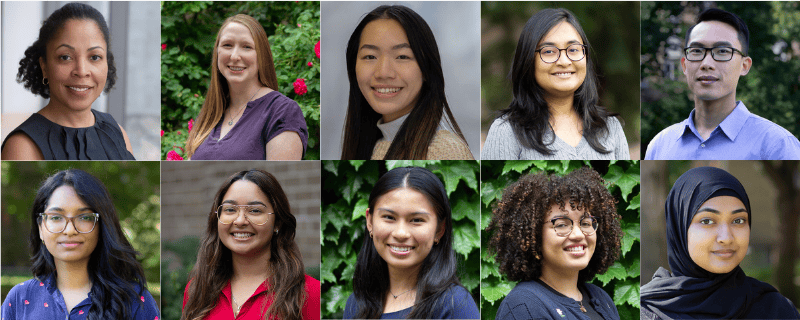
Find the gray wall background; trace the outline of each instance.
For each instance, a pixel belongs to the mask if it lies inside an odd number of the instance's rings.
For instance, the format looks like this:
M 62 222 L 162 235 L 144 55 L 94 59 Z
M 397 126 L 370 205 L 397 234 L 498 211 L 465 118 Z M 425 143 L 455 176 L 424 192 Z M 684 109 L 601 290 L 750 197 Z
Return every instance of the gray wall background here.
M 414 2 L 354 2 L 322 1 L 321 6 L 322 13 L 321 24 L 322 39 L 326 41 L 321 43 L 321 63 L 324 70 L 321 74 L 321 159 L 339 159 L 341 154 L 343 127 L 348 103 L 349 85 L 347 77 L 345 54 L 347 43 L 352 33 L 365 14 L 382 4 L 402 4 L 412 9 L 425 19 L 432 30 L 439 48 L 445 80 L 445 89 L 448 102 L 456 120 L 466 138 L 474 158 L 479 160 L 480 152 L 480 100 L 481 94 L 480 77 L 480 1 L 463 2 L 426 1 Z
M 160 3 L 152 1 L 129 2 L 125 1 L 90 1 L 85 3 L 94 7 L 103 14 L 111 32 L 110 47 L 114 55 L 117 72 L 117 82 L 109 94 L 103 93 L 92 105 L 93 109 L 111 114 L 127 133 L 137 160 L 159 160 L 160 156 Z M 53 12 L 68 2 L 2 1 L 2 93 L 0 108 L 2 112 L 2 139 L 32 114 L 38 111 L 47 104 L 48 100 L 33 94 L 15 81 L 20 62 L 24 52 L 37 39 L 41 23 Z

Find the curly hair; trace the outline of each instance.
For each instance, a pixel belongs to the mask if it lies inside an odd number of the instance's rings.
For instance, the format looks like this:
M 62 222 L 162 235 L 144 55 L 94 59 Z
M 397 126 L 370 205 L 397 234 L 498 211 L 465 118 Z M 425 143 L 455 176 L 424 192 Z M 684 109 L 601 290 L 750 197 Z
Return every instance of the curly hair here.
M 48 85 L 43 84 L 43 72 L 39 63 L 40 58 L 47 60 L 46 49 L 47 44 L 61 29 L 66 22 L 71 19 L 80 20 L 93 20 L 101 31 L 107 46 L 107 59 L 108 69 L 105 92 L 109 92 L 114 86 L 116 79 L 116 69 L 113 55 L 110 49 L 110 40 L 109 29 L 104 18 L 100 12 L 91 6 L 80 3 L 68 3 L 51 14 L 43 23 L 39 31 L 39 37 L 32 45 L 25 50 L 24 56 L 20 61 L 16 80 L 33 93 L 48 99 L 50 98 L 50 89 Z
M 598 221 L 597 242 L 595 251 L 587 267 L 579 272 L 579 282 L 586 282 L 592 279 L 595 275 L 604 273 L 619 256 L 621 234 L 620 221 L 621 217 L 616 213 L 616 200 L 604 186 L 605 182 L 596 171 L 585 166 L 564 176 L 550 175 L 544 173 L 525 175 L 505 189 L 502 198 L 493 209 L 493 217 L 486 230 L 493 233 L 489 243 L 489 250 L 495 253 L 500 272 L 513 281 L 527 281 L 538 279 L 542 272 L 542 232 L 545 218 L 553 205 L 560 205 L 562 210 L 568 201 L 573 210 L 589 211 Z

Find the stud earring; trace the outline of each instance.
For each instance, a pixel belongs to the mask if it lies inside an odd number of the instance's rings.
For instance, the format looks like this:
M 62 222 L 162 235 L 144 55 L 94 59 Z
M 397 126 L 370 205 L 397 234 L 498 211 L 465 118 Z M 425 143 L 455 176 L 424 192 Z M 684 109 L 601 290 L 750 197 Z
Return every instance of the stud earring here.
M 373 232 L 371 231 L 369 231 L 370 238 L 373 238 Z
M 276 229 L 274 232 L 277 236 L 278 232 L 279 234 L 279 230 Z

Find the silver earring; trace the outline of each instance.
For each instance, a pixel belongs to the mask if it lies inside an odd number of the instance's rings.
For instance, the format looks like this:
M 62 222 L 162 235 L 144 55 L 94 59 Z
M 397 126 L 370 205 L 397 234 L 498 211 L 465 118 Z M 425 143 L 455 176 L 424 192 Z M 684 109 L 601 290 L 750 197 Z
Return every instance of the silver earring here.
M 47 78 L 43 78 L 42 83 L 44 85 L 49 85 L 49 82 Z
M 279 230 L 276 229 L 274 232 L 277 236 L 278 232 L 279 234 Z

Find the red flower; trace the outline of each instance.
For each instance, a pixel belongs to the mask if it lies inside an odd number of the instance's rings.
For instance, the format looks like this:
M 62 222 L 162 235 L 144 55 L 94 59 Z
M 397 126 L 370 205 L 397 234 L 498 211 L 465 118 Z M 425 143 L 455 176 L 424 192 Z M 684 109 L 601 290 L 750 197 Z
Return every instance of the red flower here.
M 161 44 L 161 50 L 164 51 L 166 50 L 167 46 L 166 44 Z
M 297 24 L 298 28 L 301 27 L 301 24 L 297 23 L 299 24 Z
M 302 78 L 298 78 L 293 84 L 294 88 L 294 92 L 299 95 L 303 95 L 303 94 L 307 93 L 307 85 L 306 87 L 305 79 Z
M 191 131 L 193 127 L 193 123 L 194 123 L 193 119 L 190 119 L 188 123 L 188 131 Z
M 182 131 L 178 130 L 180 131 L 177 131 L 177 134 L 180 135 L 182 134 Z
M 167 154 L 167 160 L 170 161 L 176 161 L 185 160 L 174 150 L 170 150 Z
M 320 41 L 318 41 L 318 42 L 315 46 L 314 50 L 316 54 L 317 58 L 320 58 Z
M 313 67 L 313 63 L 312 62 L 308 62 L 308 66 L 311 67 Z
M 164 130 L 161 130 L 161 136 L 162 138 L 164 134 Z
M 199 94 L 194 94 L 195 99 L 196 98 L 199 97 Z

